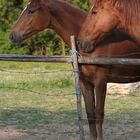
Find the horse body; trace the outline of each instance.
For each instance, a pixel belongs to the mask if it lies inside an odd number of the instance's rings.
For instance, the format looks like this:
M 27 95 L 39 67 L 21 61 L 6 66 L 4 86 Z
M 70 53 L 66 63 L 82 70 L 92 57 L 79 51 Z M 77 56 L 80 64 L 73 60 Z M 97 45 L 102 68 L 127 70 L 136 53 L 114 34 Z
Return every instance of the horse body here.
M 139 16 L 140 10 L 140 1 L 138 0 L 94 0 L 96 1 L 93 0 L 93 6 L 83 26 L 79 35 L 79 39 L 81 42 L 81 48 L 86 52 L 94 51 L 93 50 L 97 44 L 107 36 L 115 29 L 120 29 L 126 32 L 132 37 L 134 41 L 140 45 L 140 14 Z
M 47 28 L 51 28 L 55 30 L 64 40 L 70 47 L 70 36 L 73 35 L 77 36 L 81 28 L 82 24 L 86 17 L 87 13 L 72 6 L 65 2 L 58 0 L 45 0 L 42 4 L 42 0 L 31 0 L 31 2 L 22 14 L 17 23 L 12 30 L 10 37 L 13 42 L 20 42 L 34 34 Z M 106 93 L 107 82 L 117 82 L 122 83 L 135 82 L 140 80 L 140 77 L 136 77 L 139 75 L 140 66 L 136 66 L 132 68 L 129 66 L 124 66 L 118 65 L 114 66 L 110 65 L 109 66 L 101 65 L 80 65 L 80 83 L 85 103 L 88 121 L 89 122 L 90 134 L 91 140 L 103 140 L 102 127 L 104 116 L 104 108 Z M 95 57 L 106 57 L 110 58 L 111 57 L 136 58 L 136 57 L 140 58 L 140 53 L 139 55 L 140 50 L 132 40 L 125 34 L 118 31 L 114 31 L 109 37 L 102 41 L 98 47 L 96 48 L 94 52 L 88 53 L 84 53 L 80 50 L 79 50 L 82 56 L 86 56 L 94 58 Z M 96 101 L 95 103 L 94 89 L 96 89 Z M 75 21 L 75 17 L 77 18 Z

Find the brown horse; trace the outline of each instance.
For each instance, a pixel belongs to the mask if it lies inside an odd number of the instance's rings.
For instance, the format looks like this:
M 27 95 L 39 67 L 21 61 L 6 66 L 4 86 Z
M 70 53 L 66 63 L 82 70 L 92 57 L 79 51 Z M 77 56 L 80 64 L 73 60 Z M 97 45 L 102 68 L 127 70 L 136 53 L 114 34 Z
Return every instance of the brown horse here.
M 64 40 L 70 47 L 70 41 L 69 39 L 71 35 L 77 36 L 80 30 L 82 23 L 85 19 L 87 15 L 87 13 L 79 9 L 74 7 L 67 3 L 63 1 L 57 0 L 31 0 L 28 6 L 23 12 L 15 26 L 12 30 L 10 37 L 13 42 L 20 42 L 38 32 L 46 28 L 51 28 L 55 30 Z M 140 67 L 136 66 L 132 67 L 128 66 L 122 66 L 118 65 L 114 66 L 110 65 L 109 66 L 99 65 L 80 65 L 80 80 L 81 88 L 83 95 L 85 103 L 88 121 L 89 122 L 90 134 L 91 140 L 103 140 L 102 126 L 104 118 L 104 108 L 106 93 L 107 82 L 127 83 L 130 82 L 135 82 L 140 80 L 140 72 L 139 74 Z M 133 41 L 125 34 L 118 31 L 114 31 L 111 36 L 102 42 L 94 52 L 86 54 L 80 51 L 81 55 L 86 56 L 93 57 L 91 58 L 98 57 L 114 57 L 133 58 L 137 57 L 140 58 L 139 49 Z M 95 98 L 94 89 L 96 89 L 96 103 Z
M 93 0 L 93 6 L 87 18 L 79 35 L 79 39 L 81 43 L 81 49 L 82 47 L 84 51 L 88 52 L 92 51 L 97 44 L 106 36 L 108 36 L 111 32 L 112 31 L 117 28 L 117 29 L 121 29 L 126 32 L 140 45 L 140 0 Z

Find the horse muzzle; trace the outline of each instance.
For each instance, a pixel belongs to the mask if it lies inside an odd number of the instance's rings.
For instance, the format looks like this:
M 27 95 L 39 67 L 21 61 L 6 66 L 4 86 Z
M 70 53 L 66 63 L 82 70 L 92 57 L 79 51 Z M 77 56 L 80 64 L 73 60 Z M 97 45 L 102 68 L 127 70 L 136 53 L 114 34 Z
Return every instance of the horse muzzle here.
M 78 45 L 79 49 L 81 49 L 83 52 L 88 53 L 93 51 L 94 49 L 94 47 L 92 43 L 88 41 L 78 41 Z
M 23 39 L 23 36 L 19 33 L 15 32 L 11 32 L 9 36 L 10 41 L 15 44 L 19 44 L 22 43 Z

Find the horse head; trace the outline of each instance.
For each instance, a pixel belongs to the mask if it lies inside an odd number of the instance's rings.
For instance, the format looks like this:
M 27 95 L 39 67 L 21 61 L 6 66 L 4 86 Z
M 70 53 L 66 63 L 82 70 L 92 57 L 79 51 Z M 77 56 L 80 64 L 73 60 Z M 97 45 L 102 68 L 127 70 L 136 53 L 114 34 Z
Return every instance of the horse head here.
M 30 0 L 28 5 L 27 6 L 23 11 L 17 22 L 13 28 L 10 34 L 10 40 L 14 43 L 20 43 L 24 40 L 37 33 L 43 30 L 49 26 L 51 21 L 51 16 L 49 12 L 46 8 L 44 11 L 44 0 Z
M 88 52 L 93 51 L 94 47 L 100 42 L 108 35 L 110 34 L 113 29 L 115 29 L 115 28 L 119 22 L 118 17 L 112 11 L 111 13 L 111 9 L 108 9 L 110 5 L 110 0 L 96 0 L 97 1 L 93 2 L 93 5 L 83 25 L 78 37 L 79 42 L 79 46 L 84 52 Z M 107 4 L 102 3 L 105 1 L 106 3 Z

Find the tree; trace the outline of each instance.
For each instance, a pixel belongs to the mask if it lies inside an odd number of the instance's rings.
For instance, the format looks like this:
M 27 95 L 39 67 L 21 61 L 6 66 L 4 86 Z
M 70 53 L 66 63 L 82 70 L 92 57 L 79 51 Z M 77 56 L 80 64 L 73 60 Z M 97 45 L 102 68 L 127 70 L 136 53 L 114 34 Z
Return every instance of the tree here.
M 4 31 L 7 31 L 13 23 L 18 17 L 19 13 L 22 11 L 23 7 L 23 0 L 9 0 L 11 1 L 0 0 L 0 12 L 1 10 L 0 15 L 0 29 Z

